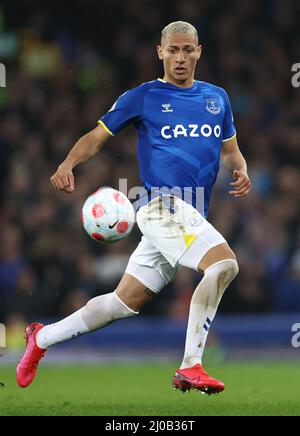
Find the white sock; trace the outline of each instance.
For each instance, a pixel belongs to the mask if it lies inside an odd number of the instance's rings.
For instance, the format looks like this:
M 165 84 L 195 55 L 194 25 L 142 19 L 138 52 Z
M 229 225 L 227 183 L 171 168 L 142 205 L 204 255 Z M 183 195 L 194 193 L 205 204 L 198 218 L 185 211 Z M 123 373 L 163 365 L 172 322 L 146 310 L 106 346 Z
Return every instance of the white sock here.
M 191 301 L 186 340 L 184 359 L 180 369 L 191 367 L 198 363 L 202 364 L 202 357 L 208 334 L 211 324 L 215 316 L 222 297 L 226 289 L 238 273 L 238 265 L 235 260 L 230 259 L 218 262 L 210 267 L 204 272 L 204 276 L 194 293 Z
M 130 317 L 139 314 L 126 306 L 120 299 L 115 292 L 97 297 L 89 301 L 86 306 L 58 323 L 46 326 L 39 331 L 36 337 L 36 341 L 39 348 L 46 349 L 54 345 L 77 337 L 82 335 L 102 328 L 118 319 Z

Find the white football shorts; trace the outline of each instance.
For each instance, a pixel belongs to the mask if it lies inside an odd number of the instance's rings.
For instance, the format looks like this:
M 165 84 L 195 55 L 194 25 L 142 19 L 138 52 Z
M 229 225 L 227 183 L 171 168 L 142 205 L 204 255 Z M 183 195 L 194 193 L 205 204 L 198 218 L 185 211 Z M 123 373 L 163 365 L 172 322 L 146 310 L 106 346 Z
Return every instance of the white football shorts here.
M 194 207 L 181 199 L 170 195 L 164 195 L 155 198 L 145 206 L 141 207 L 137 213 L 137 223 L 143 235 L 139 245 L 130 257 L 126 272 L 133 276 L 153 292 L 158 293 L 175 278 L 180 266 L 184 266 L 198 271 L 198 265 L 207 252 L 218 245 L 227 243 L 223 237 Z

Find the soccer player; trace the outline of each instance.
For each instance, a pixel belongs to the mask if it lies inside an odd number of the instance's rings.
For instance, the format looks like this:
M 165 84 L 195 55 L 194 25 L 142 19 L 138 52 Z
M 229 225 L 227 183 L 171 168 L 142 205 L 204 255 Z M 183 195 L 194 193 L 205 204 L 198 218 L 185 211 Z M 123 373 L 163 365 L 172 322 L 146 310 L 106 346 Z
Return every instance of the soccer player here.
M 209 330 L 224 292 L 238 273 L 238 265 L 235 255 L 223 237 L 206 219 L 211 192 L 218 173 L 220 161 L 232 172 L 234 181 L 229 194 L 237 198 L 247 195 L 251 188 L 246 163 L 238 147 L 230 102 L 226 93 L 222 88 L 194 79 L 196 65 L 201 56 L 202 47 L 199 43 L 196 29 L 190 23 L 176 22 L 167 26 L 162 32 L 161 45 L 157 47 L 158 55 L 164 66 L 164 77 L 134 88 L 121 96 L 106 115 L 101 118 L 97 127 L 79 140 L 51 178 L 51 182 L 57 190 L 71 193 L 75 190 L 73 169 L 97 154 L 107 139 L 115 135 L 128 124 L 134 124 L 139 133 L 138 156 L 141 179 L 147 194 L 138 199 L 137 222 L 143 236 L 138 246 L 131 256 L 125 273 L 115 291 L 92 299 L 85 307 L 56 324 L 44 326 L 38 323 L 31 323 L 26 330 L 27 349 L 17 368 L 17 382 L 22 387 L 26 387 L 33 381 L 40 360 L 51 346 L 104 327 L 118 319 L 137 316 L 144 305 L 173 280 L 180 265 L 205 273 L 191 300 L 183 362 L 173 377 L 173 386 L 183 391 L 194 389 L 210 394 L 222 392 L 225 384 L 208 375 L 202 365 L 202 356 Z M 200 187 L 204 193 L 204 212 L 200 213 L 196 195 Z M 179 191 L 190 193 L 189 198 L 179 195 Z

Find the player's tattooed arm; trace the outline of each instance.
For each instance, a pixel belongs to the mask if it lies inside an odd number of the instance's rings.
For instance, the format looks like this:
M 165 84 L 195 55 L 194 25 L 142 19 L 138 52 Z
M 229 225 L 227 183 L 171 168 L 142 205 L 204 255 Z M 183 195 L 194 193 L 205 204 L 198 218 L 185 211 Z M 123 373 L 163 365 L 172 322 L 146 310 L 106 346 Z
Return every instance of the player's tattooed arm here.
M 246 160 L 245 159 L 240 151 L 236 137 L 228 141 L 223 143 L 222 152 L 222 163 L 227 169 L 233 173 L 233 177 L 235 181 L 230 184 L 232 188 L 229 192 L 229 194 L 237 198 L 247 196 L 251 190 L 251 182 L 248 173 Z
M 100 124 L 99 126 L 79 139 L 79 140 L 70 151 L 67 157 L 59 166 L 57 170 L 50 180 L 52 184 L 57 190 L 72 193 L 75 188 L 73 169 L 78 165 L 87 161 L 100 151 L 107 139 L 111 137 Z

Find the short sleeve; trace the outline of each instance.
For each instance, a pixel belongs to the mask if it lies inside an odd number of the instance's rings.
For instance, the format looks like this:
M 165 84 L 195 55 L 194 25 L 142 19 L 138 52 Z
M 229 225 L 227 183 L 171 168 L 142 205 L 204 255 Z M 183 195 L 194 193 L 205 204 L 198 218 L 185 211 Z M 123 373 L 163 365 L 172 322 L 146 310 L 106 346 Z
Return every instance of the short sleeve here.
M 141 117 L 143 101 L 143 95 L 139 88 L 134 88 L 121 95 L 112 107 L 97 123 L 100 124 L 104 127 L 107 132 L 114 136 L 120 132 L 123 128 L 132 123 L 137 123 L 140 117 Z
M 225 113 L 223 123 L 223 134 L 222 138 L 223 142 L 229 141 L 235 137 L 237 133 L 235 127 L 233 114 L 230 102 L 227 94 L 224 90 L 225 111 Z

